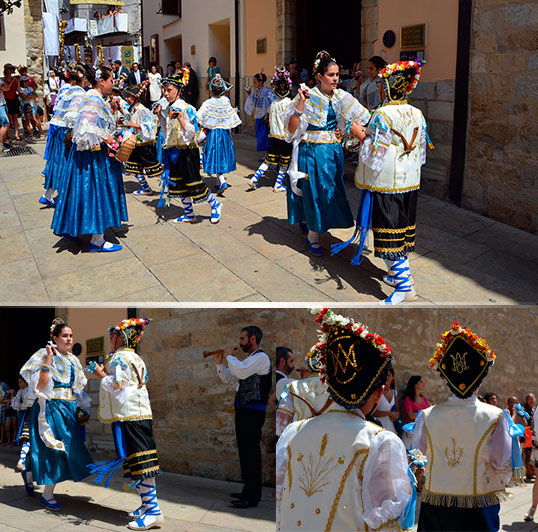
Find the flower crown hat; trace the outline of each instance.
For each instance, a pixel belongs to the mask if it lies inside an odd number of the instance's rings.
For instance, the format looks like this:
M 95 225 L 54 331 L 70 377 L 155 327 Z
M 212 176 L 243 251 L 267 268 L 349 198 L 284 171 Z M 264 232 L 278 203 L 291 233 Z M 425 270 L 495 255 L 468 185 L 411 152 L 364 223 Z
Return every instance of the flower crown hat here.
M 125 346 L 131 349 L 134 349 L 144 333 L 145 327 L 151 321 L 151 318 L 131 318 L 123 320 L 116 325 L 110 326 L 108 329 L 109 335 L 113 332 L 118 332 L 125 342 Z
M 289 71 L 284 67 L 277 67 L 273 76 L 271 80 L 271 84 L 273 88 L 275 93 L 278 97 L 283 98 L 289 96 L 292 87 L 292 83 Z
M 388 65 L 380 71 L 379 76 L 383 82 L 386 95 L 389 101 L 398 101 L 405 100 L 410 93 L 416 88 L 421 75 L 421 69 L 424 63 L 420 58 L 414 61 L 401 61 L 394 63 Z
M 211 84 L 210 82 L 209 88 L 217 94 L 221 94 L 230 90 L 233 86 L 233 85 L 225 81 L 218 72 L 212 79 Z
M 317 316 L 315 321 L 321 324 L 319 340 L 310 353 L 319 352 L 320 362 L 320 379 L 327 384 L 329 394 L 334 401 L 347 409 L 358 408 L 366 403 L 369 393 L 386 383 L 386 370 L 390 369 L 393 358 L 391 348 L 380 335 L 368 331 L 366 326 L 350 319 L 336 314 L 331 309 L 313 309 L 312 313 Z
M 164 77 L 161 81 L 161 86 L 164 86 L 166 84 L 176 85 L 179 89 L 185 86 L 189 83 L 190 75 L 190 71 L 188 67 L 183 67 L 180 72 Z
M 137 85 L 133 85 L 123 88 L 124 95 L 129 95 L 139 99 L 141 98 L 148 88 L 150 83 L 149 80 L 146 80 Z
M 462 399 L 470 397 L 487 375 L 489 367 L 493 365 L 496 357 L 484 339 L 480 338 L 468 329 L 455 322 L 448 331 L 443 334 L 435 352 L 429 361 L 430 368 L 438 371 L 445 380 L 452 393 Z
M 122 93 L 127 75 L 124 73 L 120 75 L 118 79 L 116 79 L 113 83 L 112 90 Z
M 315 375 L 319 375 L 322 367 L 321 360 L 321 354 L 320 341 L 310 348 L 305 357 L 306 365 L 311 374 Z

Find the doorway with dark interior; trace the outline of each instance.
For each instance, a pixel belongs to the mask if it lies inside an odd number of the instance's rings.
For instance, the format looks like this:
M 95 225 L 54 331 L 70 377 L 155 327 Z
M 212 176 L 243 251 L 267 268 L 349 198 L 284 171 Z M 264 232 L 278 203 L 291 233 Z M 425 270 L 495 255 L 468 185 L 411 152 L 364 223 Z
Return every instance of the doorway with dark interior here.
M 325 0 L 296 0 L 296 59 L 300 68 L 305 68 L 311 73 L 316 53 L 322 50 L 327 50 L 345 70 L 350 69 L 354 63 L 361 60 L 361 23 L 362 1 L 350 2 L 346 0 L 333 0 L 329 2 Z

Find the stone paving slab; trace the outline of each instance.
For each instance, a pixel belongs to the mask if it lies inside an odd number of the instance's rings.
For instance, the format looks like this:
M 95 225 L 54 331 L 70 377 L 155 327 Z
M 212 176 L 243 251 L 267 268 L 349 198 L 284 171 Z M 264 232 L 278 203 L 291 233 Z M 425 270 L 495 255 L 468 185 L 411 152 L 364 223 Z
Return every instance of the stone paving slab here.
M 231 187 L 222 199 L 223 215 L 219 224 L 210 224 L 210 209 L 207 203 L 195 205 L 198 221 L 194 224 L 173 224 L 173 220 L 184 212 L 179 199 L 173 199 L 169 208 L 157 207 L 160 196 L 142 197 L 131 195 L 139 187 L 134 176 L 125 176 L 129 219 L 120 227 L 107 230 L 107 238 L 124 246 L 120 253 L 91 254 L 86 252 L 88 236 L 79 245 L 54 236 L 49 228 L 54 210 L 40 207 L 37 200 L 42 193 L 44 140 L 32 144 L 38 155 L 2 158 L 0 166 L 0 263 L 7 265 L 0 272 L 0 303 L 94 303 L 106 301 L 129 303 L 159 302 L 292 301 L 312 302 L 317 296 L 329 301 L 374 304 L 392 291 L 380 281 L 385 269 L 384 262 L 369 253 L 359 267 L 348 264 L 357 249 L 353 246 L 330 258 L 330 245 L 351 237 L 353 229 L 337 229 L 320 237 L 324 258 L 308 255 L 300 229 L 287 223 L 285 194 L 271 192 L 276 174 L 271 171 L 262 179 L 259 190 L 249 191 L 247 180 L 257 168 L 263 155 L 255 151 L 255 138 L 234 134 L 238 169 L 227 177 Z M 538 260 L 538 237 L 428 196 L 419 195 L 416 252 L 409 256 L 421 304 L 481 303 L 532 303 L 538 301 L 538 286 L 535 281 L 535 265 Z M 346 187 L 352 210 L 356 213 L 360 192 L 353 185 L 353 167 L 346 166 Z M 211 188 L 217 183 L 215 176 L 203 176 Z M 150 179 L 150 185 L 157 191 L 157 179 Z
M 25 494 L 20 473 L 12 469 L 18 458 L 18 448 L 0 448 L 0 531 L 9 531 L 47 532 L 51 531 L 71 532 L 107 530 L 112 531 L 125 531 L 127 523 L 131 520 L 126 514 L 141 504 L 137 494 L 125 490 L 123 480 L 120 475 L 116 475 L 107 489 L 89 479 L 77 483 L 70 481 L 59 483 L 55 490 L 55 497 L 63 509 L 58 512 L 47 511 L 39 505 L 39 495 L 42 490 L 38 487 L 34 496 L 30 498 Z M 239 484 L 226 481 L 194 477 L 166 472 L 156 480 L 160 506 L 166 519 L 159 529 L 165 532 L 245 532 L 255 530 L 259 532 L 275 532 L 275 502 L 272 488 L 263 488 L 262 500 L 258 507 L 245 510 L 236 509 L 229 505 L 229 493 L 241 489 Z

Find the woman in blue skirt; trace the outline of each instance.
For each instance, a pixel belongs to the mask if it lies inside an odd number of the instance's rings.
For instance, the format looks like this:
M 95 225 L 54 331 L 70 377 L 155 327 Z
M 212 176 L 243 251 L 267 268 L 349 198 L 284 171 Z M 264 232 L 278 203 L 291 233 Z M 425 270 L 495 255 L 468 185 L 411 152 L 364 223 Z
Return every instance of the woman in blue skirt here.
M 207 174 L 216 174 L 219 182 L 219 187 L 216 194 L 221 196 L 226 189 L 230 187 L 225 178 L 225 174 L 236 170 L 236 161 L 234 148 L 231 136 L 231 129 L 241 124 L 237 109 L 233 108 L 229 99 L 225 94 L 233 87 L 217 73 L 213 78 L 209 86 L 212 97 L 204 102 L 198 111 L 196 117 L 199 126 L 207 130 L 207 137 L 203 152 L 204 169 Z
M 249 87 L 246 92 L 249 96 L 245 102 L 245 111 L 250 117 L 254 112 L 255 122 L 255 129 L 257 140 L 257 151 L 269 151 L 269 111 L 272 103 L 278 99 L 274 92 L 263 86 L 268 77 L 262 72 L 253 75 L 253 82 L 254 92 Z
M 56 99 L 52 117 L 49 126 L 44 157 L 46 163 L 45 168 L 42 173 L 45 178 L 45 193 L 39 198 L 39 203 L 54 208 L 56 203 L 53 197 L 54 193 L 57 189 L 57 177 L 60 169 L 67 158 L 69 151 L 65 146 L 65 136 L 68 130 L 65 124 L 64 117 L 70 105 L 73 92 L 81 85 L 82 80 L 77 81 L 78 70 L 72 69 L 62 73 L 62 77 L 66 82 L 59 91 Z
M 49 510 L 59 511 L 61 507 L 54 498 L 53 492 L 56 484 L 66 480 L 80 481 L 88 476 L 90 471 L 87 466 L 93 463 L 90 455 L 82 440 L 77 414 L 77 402 L 87 381 L 78 358 L 69 352 L 73 344 L 73 336 L 71 328 L 60 319 L 55 319 L 51 328 L 51 342 L 32 356 L 20 371 L 21 375 L 29 384 L 38 397 L 29 413 L 29 430 L 30 448 L 22 474 L 27 494 L 34 495 L 33 481 L 45 487 L 39 503 Z
M 111 134 L 116 128 L 106 97 L 112 92 L 113 78 L 111 70 L 106 67 L 101 67 L 96 73 L 87 75 L 92 87 L 84 96 L 73 129 L 73 142 L 66 170 L 62 178 L 62 191 L 56 207 L 51 227 L 56 235 L 78 240 L 79 235 L 90 234 L 89 251 L 102 252 L 114 252 L 122 249 L 121 245 L 105 241 L 104 234 L 107 228 L 121 226 L 122 221 L 127 221 L 128 217 L 122 178 L 122 169 L 120 164 L 108 155 L 107 144 L 114 142 Z
M 348 132 L 355 120 L 364 125 L 368 122 L 370 114 L 352 95 L 338 88 L 339 76 L 339 68 L 336 62 L 325 50 L 317 54 L 314 68 L 317 84 L 312 90 L 302 89 L 292 102 L 287 120 L 288 132 L 287 140 L 294 143 L 292 161 L 288 172 L 291 186 L 287 187 L 288 211 L 289 224 L 299 223 L 304 231 L 308 230 L 306 245 L 312 255 L 321 256 L 322 252 L 318 235 L 332 228 L 348 228 L 354 226 L 354 219 L 348 202 L 343 179 L 343 150 L 340 140 L 341 133 Z

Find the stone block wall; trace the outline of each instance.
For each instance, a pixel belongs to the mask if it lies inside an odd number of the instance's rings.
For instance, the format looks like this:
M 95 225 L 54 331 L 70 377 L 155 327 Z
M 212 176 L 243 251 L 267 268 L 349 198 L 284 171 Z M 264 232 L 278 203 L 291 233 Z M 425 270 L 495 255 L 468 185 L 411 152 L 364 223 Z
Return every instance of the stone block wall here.
M 374 55 L 374 43 L 379 38 L 378 33 L 378 0 L 362 0 L 361 27 L 361 38 L 362 50 L 361 50 L 363 62 Z M 363 64 L 363 70 L 365 73 L 365 64 Z
M 217 376 L 213 358 L 202 358 L 202 351 L 236 344 L 241 328 L 249 324 L 258 324 L 264 332 L 263 346 L 274 361 L 276 347 L 282 345 L 294 349 L 297 368 L 304 365 L 304 355 L 317 339 L 317 325 L 309 311 L 300 309 L 145 309 L 142 315 L 154 317 L 140 345 L 139 352 L 148 365 L 150 378 L 148 386 L 154 414 L 154 428 L 162 467 L 168 471 L 219 479 L 240 480 L 240 472 L 235 440 L 233 403 L 235 386 L 224 385 Z M 448 398 L 448 388 L 436 372 L 429 369 L 428 361 L 440 336 L 454 321 L 458 321 L 486 339 L 498 357 L 480 392 L 495 391 L 503 405 L 509 395 L 516 395 L 522 402 L 528 392 L 537 392 L 534 368 L 538 365 L 538 357 L 533 349 L 538 327 L 538 311 L 533 307 L 511 307 L 479 308 L 402 308 L 395 311 L 377 308 L 355 309 L 341 309 L 337 312 L 367 324 L 370 329 L 382 335 L 393 348 L 397 388 L 401 393 L 411 375 L 422 375 L 426 383 L 425 393 L 432 404 Z M 98 423 L 96 414 L 98 382 L 90 378 L 89 392 L 94 398 L 93 416 L 88 428 L 88 442 L 92 451 L 114 452 L 109 427 Z M 264 484 L 274 485 L 274 412 L 270 408 L 264 428 L 262 444 Z
M 43 86 L 43 35 L 42 6 L 40 0 L 24 0 L 23 4 L 24 12 L 24 20 L 26 39 L 27 65 L 29 69 L 29 73 L 35 80 L 39 88 Z
M 467 154 L 463 206 L 514 226 L 535 233 L 538 229 L 538 127 L 536 123 L 538 107 L 538 3 L 533 0 L 476 0 L 473 17 L 473 35 L 471 45 L 471 67 L 469 97 L 470 109 L 467 143 Z
M 435 147 L 434 151 L 427 148 L 427 162 L 422 168 L 421 191 L 444 200 L 448 197 L 448 188 L 452 150 L 452 143 L 454 112 L 454 101 L 455 79 L 447 79 L 434 82 L 419 82 L 416 88 L 411 95 L 410 103 L 422 110 L 428 125 L 428 133 Z

